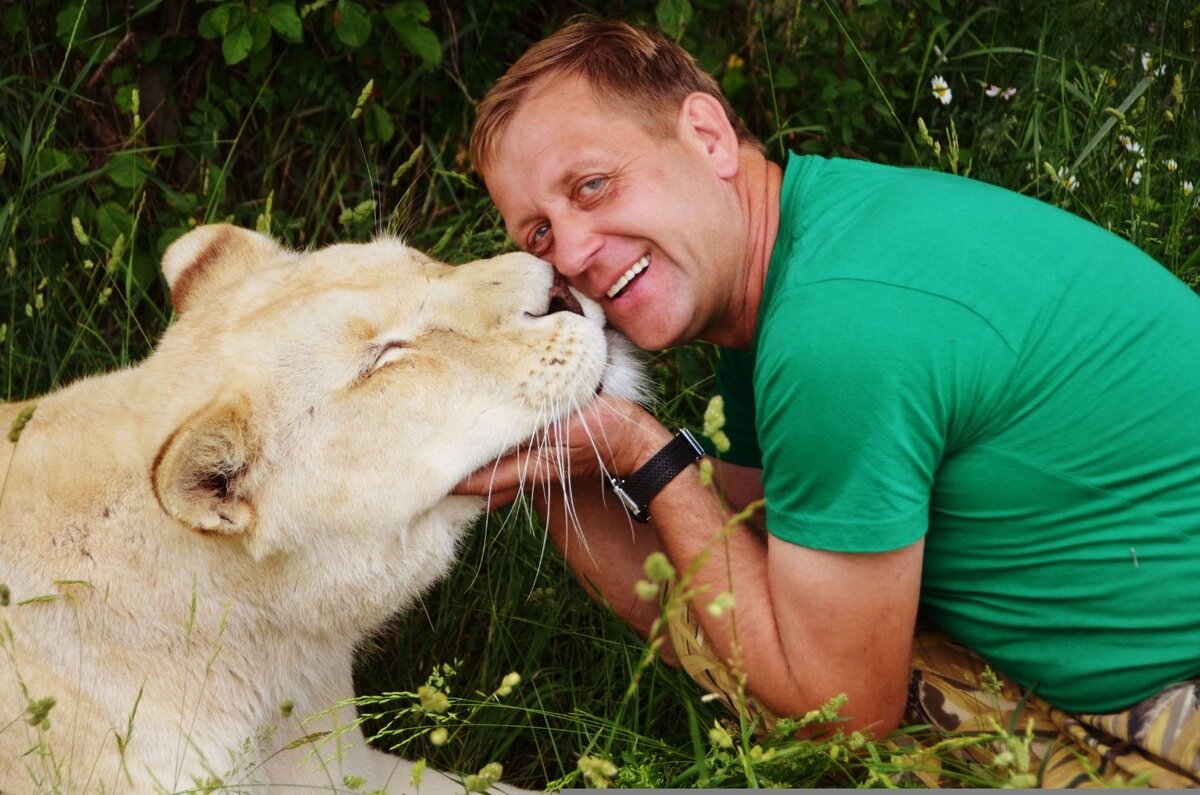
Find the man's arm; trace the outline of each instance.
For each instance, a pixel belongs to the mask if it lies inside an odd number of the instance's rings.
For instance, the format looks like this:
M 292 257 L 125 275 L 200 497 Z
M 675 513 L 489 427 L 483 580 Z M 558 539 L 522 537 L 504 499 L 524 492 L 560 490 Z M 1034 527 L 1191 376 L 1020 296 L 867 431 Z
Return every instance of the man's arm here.
M 748 688 L 777 715 L 799 715 L 816 708 L 841 692 L 849 697 L 843 712 L 850 728 L 870 728 L 879 735 L 896 727 L 903 715 L 910 669 L 911 645 L 919 594 L 923 541 L 893 552 L 866 554 L 833 553 L 798 546 L 770 536 L 765 541 L 746 527 L 737 528 L 726 540 L 716 540 L 729 516 L 691 468 L 661 492 L 652 505 L 658 536 L 669 557 L 680 569 L 709 549 L 713 550 L 692 581 L 709 589 L 693 601 L 707 639 L 724 659 L 733 656 L 735 628 Z M 718 618 L 704 609 L 707 603 L 726 590 L 734 595 L 737 609 Z
M 565 446 L 572 462 L 571 511 L 555 504 L 564 492 L 552 486 L 555 497 L 546 517 L 553 536 L 575 573 L 595 595 L 603 596 L 620 615 L 645 634 L 658 613 L 657 603 L 635 600 L 632 584 L 642 576 L 641 563 L 651 551 L 664 550 L 680 572 L 707 550 L 711 551 L 691 582 L 707 589 L 695 598 L 695 613 L 710 643 L 722 658 L 731 658 L 734 645 L 734 621 L 748 687 L 768 708 L 781 715 L 802 715 L 842 692 L 849 696 L 844 712 L 850 728 L 870 728 L 879 735 L 896 727 L 903 713 L 910 667 L 911 643 L 919 593 L 923 541 L 893 552 L 865 554 L 832 553 L 802 547 L 740 527 L 719 540 L 730 514 L 713 490 L 701 483 L 697 467 L 689 467 L 657 495 L 650 506 L 654 518 L 649 525 L 636 525 L 595 476 L 597 451 L 613 472 L 632 473 L 672 438 L 670 433 L 636 405 L 613 403 L 586 417 L 591 435 L 573 429 Z M 762 493 L 756 470 L 724 465 L 717 476 L 733 505 Z M 515 485 L 515 473 L 526 466 L 515 458 L 490 471 L 493 485 Z M 722 592 L 733 592 L 737 609 L 716 618 L 703 608 Z M 541 477 L 555 477 L 545 466 L 563 460 L 557 450 L 539 452 Z M 578 443 L 579 438 L 597 439 L 598 451 Z

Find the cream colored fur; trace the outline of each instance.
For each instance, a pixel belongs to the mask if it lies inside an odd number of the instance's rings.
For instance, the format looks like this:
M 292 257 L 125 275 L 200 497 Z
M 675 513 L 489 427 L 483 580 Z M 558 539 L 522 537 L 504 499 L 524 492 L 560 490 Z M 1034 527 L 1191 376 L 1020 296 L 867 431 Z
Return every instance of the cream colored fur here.
M 84 380 L 32 402 L 0 405 L 0 432 L 27 406 L 37 407 L 16 444 L 0 438 L 0 582 L 11 594 L 0 618 L 0 792 L 172 792 L 219 780 L 235 792 L 341 790 L 343 774 L 364 776 L 371 787 L 410 792 L 410 764 L 365 746 L 351 706 L 301 725 L 301 721 L 352 696 L 351 665 L 356 646 L 448 571 L 465 527 L 483 511 L 479 498 L 447 495 L 462 477 L 592 399 L 599 385 L 616 392 L 633 389 L 632 360 L 607 341 L 599 308 L 582 298 L 583 314 L 549 310 L 553 274 L 547 264 L 518 253 L 452 269 L 392 239 L 296 254 L 253 232 L 219 224 L 194 230 L 169 248 L 162 263 L 178 316 L 152 355 L 137 367 Z M 56 698 L 47 726 L 31 726 L 25 713 L 31 699 Z M 462 791 L 451 778 L 427 771 L 422 792 Z M 340 739 L 286 747 L 308 734 L 341 729 Z

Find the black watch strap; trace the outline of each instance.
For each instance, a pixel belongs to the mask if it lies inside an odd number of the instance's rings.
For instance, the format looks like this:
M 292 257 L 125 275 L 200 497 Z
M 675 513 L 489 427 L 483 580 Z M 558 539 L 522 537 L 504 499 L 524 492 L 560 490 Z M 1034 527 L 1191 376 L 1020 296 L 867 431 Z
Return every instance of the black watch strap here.
M 663 488 L 691 464 L 703 457 L 705 451 L 688 430 L 681 427 L 673 439 L 633 474 L 624 478 L 611 475 L 607 477 L 609 486 L 633 518 L 639 522 L 648 522 L 650 518 L 649 503 Z

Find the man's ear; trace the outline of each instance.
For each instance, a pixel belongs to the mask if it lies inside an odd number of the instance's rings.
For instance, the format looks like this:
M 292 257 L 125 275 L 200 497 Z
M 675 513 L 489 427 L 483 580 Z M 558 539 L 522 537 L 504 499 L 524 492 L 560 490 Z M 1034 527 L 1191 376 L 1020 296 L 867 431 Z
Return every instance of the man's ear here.
M 678 121 L 681 140 L 692 141 L 706 156 L 712 164 L 717 175 L 723 179 L 733 178 L 740 166 L 740 146 L 735 132 L 719 100 L 707 93 L 696 92 L 687 96 L 681 104 Z
M 225 535 L 245 534 L 255 526 L 256 516 L 253 504 L 244 492 L 245 479 L 260 456 L 260 445 L 253 433 L 248 401 L 244 398 L 213 402 L 185 421 L 165 442 L 156 457 L 151 472 L 154 493 L 165 512 L 191 529 Z
M 172 304 L 177 314 L 185 311 L 205 295 L 213 293 L 228 286 L 264 263 L 276 260 L 285 250 L 269 237 L 250 230 L 226 224 L 203 225 L 185 234 L 169 246 L 163 256 L 161 268 L 168 285 Z

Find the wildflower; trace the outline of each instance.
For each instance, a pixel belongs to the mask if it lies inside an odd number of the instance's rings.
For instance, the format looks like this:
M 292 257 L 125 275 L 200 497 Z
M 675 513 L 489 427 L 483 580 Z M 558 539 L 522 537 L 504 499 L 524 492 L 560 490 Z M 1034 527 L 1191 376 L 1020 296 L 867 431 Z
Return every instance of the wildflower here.
M 1001 93 L 1002 89 L 998 86 L 993 84 L 989 84 L 985 90 L 985 94 L 989 97 L 996 97 Z
M 722 429 L 725 423 L 723 396 L 715 395 L 710 400 L 705 411 L 703 420 L 704 424 L 703 432 L 713 443 L 718 452 L 727 452 L 730 446 L 729 439 Z
M 49 713 L 56 704 L 56 699 L 51 696 L 39 699 L 30 699 L 27 704 L 26 710 L 27 716 L 26 720 L 29 725 L 45 729 L 49 729 L 49 722 L 48 717 Z
M 708 731 L 709 740 L 715 747 L 728 749 L 733 747 L 733 743 L 732 736 L 714 720 L 714 727 Z
M 439 714 L 445 712 L 449 706 L 449 700 L 445 693 L 427 685 L 422 685 L 417 692 L 422 708 L 427 712 Z
M 611 778 L 617 774 L 617 768 L 611 761 L 599 757 L 584 755 L 578 760 L 577 767 L 583 776 L 592 787 L 600 789 L 608 788 L 611 784 Z
M 1141 170 L 1135 169 L 1127 170 L 1126 175 L 1127 184 L 1131 186 L 1138 186 L 1140 183 L 1142 178 L 1142 174 Z
M 675 576 L 675 570 L 663 552 L 653 552 L 645 559 L 643 568 L 645 573 L 650 580 L 658 582 L 669 580 Z
M 430 742 L 435 746 L 442 746 L 448 741 L 448 730 L 443 727 L 437 727 L 430 732 L 429 737 Z
M 1182 184 L 1182 192 L 1185 197 L 1189 197 L 1193 194 L 1194 190 L 1194 186 L 1192 180 L 1184 180 Z
M 1000 96 L 1006 101 L 1010 100 L 1017 92 L 1017 88 L 1011 86 L 1003 89 L 999 86 L 994 84 L 989 84 L 985 90 L 985 94 L 989 97 L 993 97 Z
M 1010 100 L 1017 93 L 1018 89 L 1010 86 L 1002 92 L 1002 98 L 1006 101 Z
M 1069 192 L 1074 192 L 1078 186 L 1078 179 L 1066 166 L 1062 166 L 1057 170 L 1056 175 L 1059 184 Z
M 1141 65 L 1144 71 L 1150 71 L 1153 65 L 1153 59 L 1151 54 L 1148 50 L 1141 53 Z
M 952 100 L 952 92 L 948 84 L 940 74 L 933 77 L 930 83 L 933 95 L 937 99 L 944 105 L 949 105 Z
M 745 65 L 745 60 L 735 53 L 731 53 L 728 57 L 726 63 L 726 68 L 730 70 L 737 70 L 743 68 Z
M 521 677 L 519 673 L 511 672 L 504 677 L 500 686 L 495 693 L 499 696 L 506 696 L 510 694 L 515 686 L 520 683 Z
M 1178 169 L 1178 164 L 1176 160 L 1172 158 L 1168 158 L 1163 161 L 1164 166 L 1168 172 L 1176 172 Z
M 727 610 L 734 608 L 735 602 L 733 594 L 728 592 L 723 592 L 710 602 L 706 607 L 707 612 L 714 617 L 721 617 Z
M 90 244 L 90 238 L 84 229 L 78 216 L 72 216 L 71 222 L 75 237 L 80 244 L 86 246 Z
M 420 758 L 413 763 L 410 779 L 413 786 L 419 788 L 421 783 L 426 766 L 426 761 L 424 758 Z
M 484 766 L 478 773 L 467 776 L 463 783 L 467 792 L 486 792 L 498 781 L 503 772 L 502 766 L 497 762 L 491 762 Z
M 643 579 L 639 579 L 634 586 L 635 595 L 640 599 L 647 601 L 656 598 L 659 594 L 660 586 L 656 583 Z

